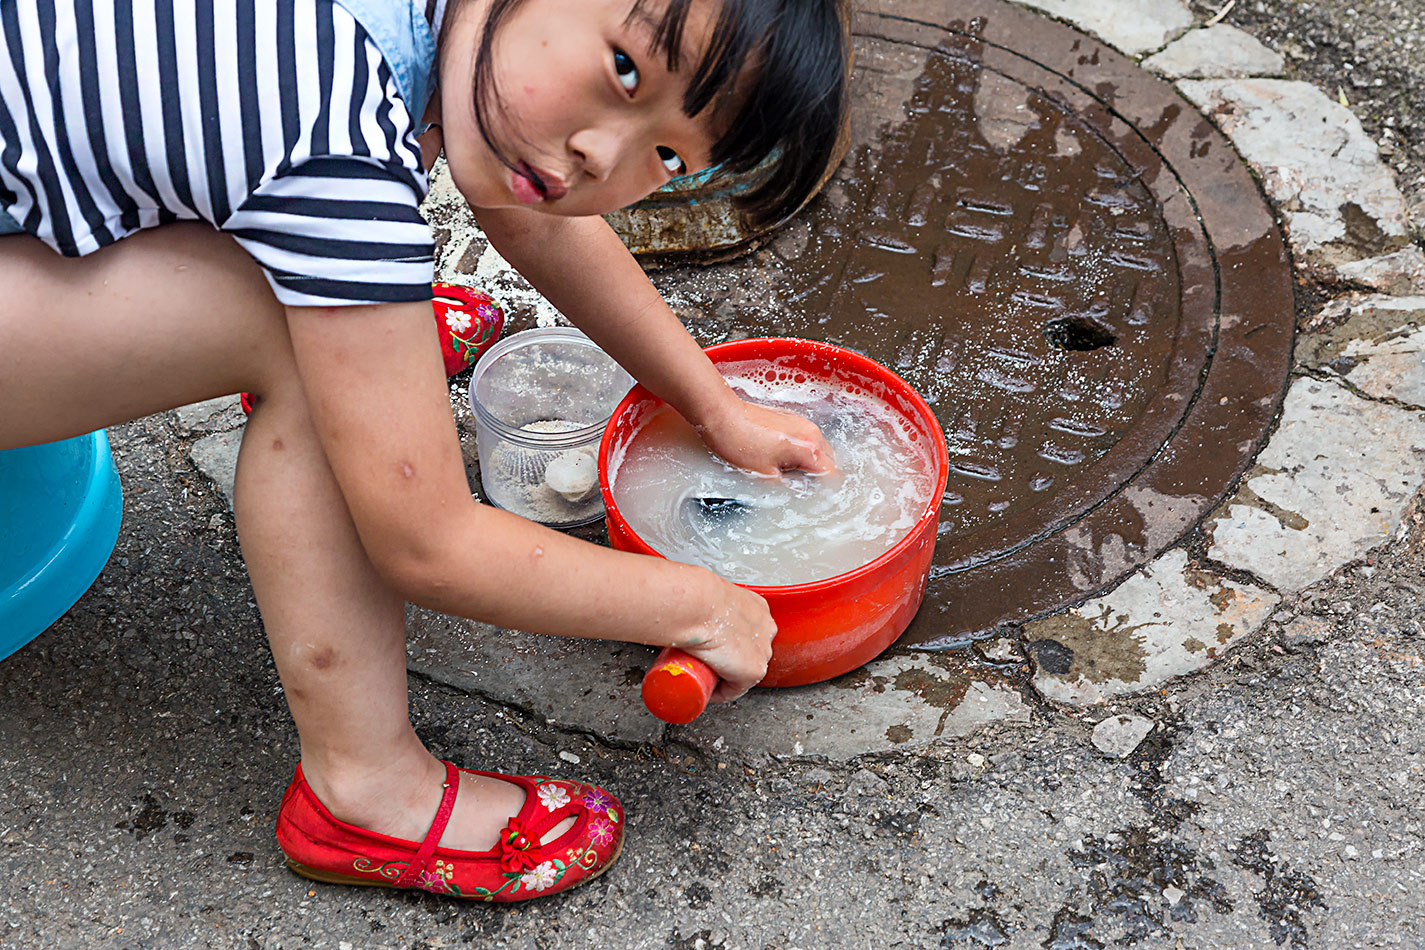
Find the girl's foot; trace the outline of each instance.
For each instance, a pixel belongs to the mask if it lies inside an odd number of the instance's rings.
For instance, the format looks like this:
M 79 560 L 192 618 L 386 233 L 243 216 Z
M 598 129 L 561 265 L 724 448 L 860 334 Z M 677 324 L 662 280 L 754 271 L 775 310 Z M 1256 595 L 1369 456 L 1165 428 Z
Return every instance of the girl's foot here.
M 623 844 L 624 815 L 621 804 L 604 790 L 586 784 L 538 776 L 505 776 L 460 770 L 446 762 L 441 798 L 428 830 L 417 838 L 375 832 L 336 817 L 316 796 L 300 766 L 282 801 L 277 822 L 277 838 L 291 868 L 305 877 L 331 883 L 423 889 L 451 896 L 506 903 L 559 892 L 601 875 L 617 859 Z M 482 787 L 489 795 L 486 805 L 501 797 L 507 784 L 523 796 L 523 805 L 503 823 L 491 848 L 475 850 L 455 848 L 445 837 L 460 795 Z M 488 813 L 471 821 L 466 833 L 480 834 Z M 397 816 L 393 828 L 410 822 Z
M 429 829 L 443 796 L 446 773 L 445 765 L 422 749 L 416 760 L 393 761 L 381 771 L 356 774 L 333 781 L 329 777 L 307 771 L 307 781 L 318 798 L 336 818 L 361 828 L 408 841 L 422 841 Z M 441 842 L 443 847 L 480 852 L 494 847 L 503 828 L 524 807 L 527 795 L 521 786 L 497 777 L 461 771 L 455 804 Z M 566 832 L 574 821 L 571 817 L 542 836 L 542 844 Z

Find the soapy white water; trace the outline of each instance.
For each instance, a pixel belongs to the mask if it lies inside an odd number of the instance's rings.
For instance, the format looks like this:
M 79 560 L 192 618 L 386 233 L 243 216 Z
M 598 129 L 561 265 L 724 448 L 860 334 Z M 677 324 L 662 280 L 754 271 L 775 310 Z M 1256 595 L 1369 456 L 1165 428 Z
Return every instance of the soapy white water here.
M 818 424 L 834 451 L 840 475 L 814 476 L 795 471 L 772 479 L 731 467 L 706 448 L 692 428 L 673 410 L 665 406 L 650 415 L 611 461 L 611 490 L 619 510 L 639 537 L 668 559 L 704 566 L 735 582 L 769 587 L 806 583 L 849 572 L 879 557 L 908 535 L 930 503 L 935 489 L 934 457 L 925 437 L 914 434 L 902 417 L 879 398 L 757 361 L 719 366 L 730 385 L 749 401 L 802 414 Z M 705 503 L 698 499 L 733 499 L 726 503 Z

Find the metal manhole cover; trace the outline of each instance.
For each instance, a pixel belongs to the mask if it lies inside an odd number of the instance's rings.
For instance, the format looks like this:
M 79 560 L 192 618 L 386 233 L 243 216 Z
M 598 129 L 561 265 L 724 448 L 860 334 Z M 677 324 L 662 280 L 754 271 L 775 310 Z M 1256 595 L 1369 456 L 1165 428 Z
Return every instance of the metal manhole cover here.
M 855 20 L 858 64 L 852 155 L 798 229 L 780 240 L 782 262 L 763 260 L 781 294 L 775 308 L 741 308 L 735 335 L 789 334 L 837 342 L 896 368 L 931 401 L 944 427 L 953 464 L 926 606 L 901 643 L 942 644 L 1059 609 L 1111 585 L 1182 537 L 1220 500 L 1253 459 L 1280 404 L 1290 365 L 1295 306 L 1287 252 L 1265 201 L 1226 139 L 1172 89 L 1109 48 L 1053 21 L 992 0 L 964 0 L 947 23 L 944 3 L 883 0 L 863 4 Z

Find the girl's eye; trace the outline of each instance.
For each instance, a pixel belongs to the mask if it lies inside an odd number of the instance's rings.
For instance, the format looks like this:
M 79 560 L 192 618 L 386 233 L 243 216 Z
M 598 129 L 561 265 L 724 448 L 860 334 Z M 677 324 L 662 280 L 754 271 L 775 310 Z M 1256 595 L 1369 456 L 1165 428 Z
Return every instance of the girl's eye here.
M 637 68 L 630 56 L 621 50 L 615 49 L 613 56 L 614 67 L 619 81 L 628 94 L 632 96 L 639 86 L 639 76 Z
M 657 152 L 665 168 L 673 175 L 681 175 L 685 172 L 686 168 L 685 164 L 675 151 L 664 146 L 657 146 Z

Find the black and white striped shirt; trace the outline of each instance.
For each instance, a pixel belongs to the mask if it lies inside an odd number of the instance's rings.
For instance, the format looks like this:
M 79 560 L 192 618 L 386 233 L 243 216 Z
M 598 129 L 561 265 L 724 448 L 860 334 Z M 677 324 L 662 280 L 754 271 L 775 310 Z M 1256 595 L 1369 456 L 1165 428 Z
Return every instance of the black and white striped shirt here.
M 201 219 L 234 236 L 264 268 L 284 305 L 335 305 L 429 299 L 433 265 L 432 233 L 418 211 L 428 186 L 415 137 L 419 116 L 410 116 L 388 65 L 362 25 L 334 0 L 0 0 L 0 205 L 30 232 L 64 255 L 83 256 L 138 230 L 181 219 Z

